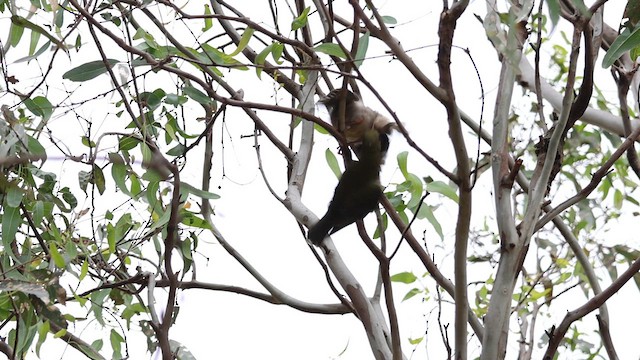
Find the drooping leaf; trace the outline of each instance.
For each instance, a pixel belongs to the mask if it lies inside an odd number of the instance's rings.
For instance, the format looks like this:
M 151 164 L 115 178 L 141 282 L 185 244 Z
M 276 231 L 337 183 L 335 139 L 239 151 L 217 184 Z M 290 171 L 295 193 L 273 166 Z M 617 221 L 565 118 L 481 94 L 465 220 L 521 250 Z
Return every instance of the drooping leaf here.
M 35 115 L 41 117 L 46 121 L 50 118 L 53 112 L 53 107 L 51 103 L 50 103 L 48 99 L 42 96 L 37 96 L 32 99 L 25 99 L 24 102 L 26 107 Z
M 16 47 L 19 43 L 22 36 L 24 32 L 24 26 L 22 26 L 14 22 L 13 21 L 10 28 L 9 37 L 9 43 L 12 47 Z
M 337 159 L 333 153 L 328 147 L 325 152 L 325 156 L 327 163 L 334 174 L 339 180 L 340 176 L 341 178 L 342 172 L 338 163 Z
M 212 28 L 213 24 L 213 20 L 209 17 L 205 17 L 204 20 L 204 25 L 202 29 L 203 33 L 204 32 Z M 212 15 L 211 9 L 209 5 L 210 4 L 205 4 L 204 7 L 204 15 L 207 16 Z
M 118 149 L 120 151 L 126 151 L 130 150 L 134 148 L 141 142 L 138 138 L 132 136 L 128 136 L 126 137 L 121 137 L 119 138 Z
M 2 218 L 2 241 L 4 248 L 10 255 L 14 252 L 7 250 L 12 248 L 12 243 L 14 242 L 17 231 L 22 221 L 22 218 L 19 211 L 18 207 L 9 206 L 5 202 L 4 211 Z
M 29 49 L 28 55 L 32 55 L 35 53 L 37 45 L 41 36 L 41 33 L 33 31 L 31 33 Z
M 259 79 L 261 78 L 261 74 L 263 69 L 262 67 L 266 61 L 266 57 L 271 53 L 276 43 L 272 43 L 266 47 L 259 53 L 258 54 L 255 59 L 256 69 L 256 73 Z
M 10 183 L 7 189 L 5 189 L 6 193 L 6 203 L 8 207 L 18 208 L 21 204 L 24 192 L 17 184 Z
M 79 185 L 82 190 L 86 194 L 87 187 L 91 180 L 91 173 L 86 171 L 79 171 L 78 173 L 78 177 Z
M 606 53 L 603 59 L 602 66 L 604 68 L 608 68 L 619 58 L 627 51 L 629 51 L 639 46 L 640 46 L 640 23 L 632 30 L 626 29 L 620 34 L 618 36 L 611 45 L 609 49 Z
M 50 330 L 50 324 L 48 321 L 44 321 L 38 328 L 38 338 L 35 349 L 36 353 L 37 356 L 40 357 L 40 350 L 41 346 L 44 342 Z
M 274 61 L 275 62 L 280 65 L 283 63 L 283 60 L 280 60 L 282 56 L 284 50 L 284 46 L 282 43 L 278 42 L 274 42 L 273 45 L 272 52 L 271 50 L 272 57 Z
M 77 206 L 78 203 L 77 200 L 68 187 L 62 187 L 64 188 L 60 189 L 60 193 L 62 193 L 62 197 L 65 202 L 73 209 Z
M 432 226 L 441 239 L 444 240 L 444 236 L 441 224 L 439 222 L 435 216 L 431 207 L 425 203 L 422 203 L 422 205 L 418 211 L 418 218 L 421 219 L 426 218 Z
M 243 33 L 239 42 L 236 50 L 230 54 L 230 56 L 234 56 L 238 54 L 246 48 L 252 36 L 255 31 L 253 28 L 248 27 Z
M 124 338 L 114 329 L 112 329 L 110 333 L 110 343 L 112 347 L 113 351 L 113 359 L 118 359 L 122 357 L 122 345 L 124 342 Z
M 96 186 L 98 190 L 101 195 L 105 192 L 106 188 L 106 183 L 105 178 L 103 172 L 101 168 L 95 164 L 93 165 L 92 174 L 92 183 Z
M 19 59 L 14 62 L 17 63 L 26 62 L 37 58 L 48 49 L 52 41 L 48 41 L 45 43 L 32 55 L 27 56 Z
M 291 25 L 292 31 L 295 31 L 303 27 L 307 24 L 308 20 L 308 15 L 310 11 L 310 7 L 306 7 L 301 14 L 297 18 L 293 20 Z
M 552 26 L 552 30 L 555 28 L 558 23 L 560 15 L 560 9 L 559 0 L 547 0 L 546 2 L 548 9 Z
M 415 282 L 417 278 L 413 273 L 409 272 L 401 272 L 390 277 L 390 280 L 394 282 L 399 282 L 403 283 L 408 284 Z
M 213 104 L 213 100 L 201 91 L 192 86 L 189 85 L 184 88 L 183 91 L 185 95 L 199 103 L 205 106 L 209 106 Z
M 400 170 L 404 177 L 406 178 L 408 173 L 407 168 L 407 163 L 408 153 L 407 151 L 403 151 L 397 155 L 397 162 Z
M 413 288 L 403 297 L 402 301 L 405 301 L 423 292 L 421 290 L 417 288 Z
M 179 106 L 185 104 L 188 100 L 187 96 L 183 96 L 171 93 L 172 94 L 167 94 L 166 97 L 165 102 L 170 105 Z
M 68 71 L 63 74 L 63 78 L 71 81 L 78 82 L 82 82 L 90 80 L 108 71 L 108 69 L 102 60 L 98 60 L 96 61 L 92 61 L 81 65 Z M 112 67 L 120 61 L 113 59 L 107 59 L 108 67 Z
M 314 49 L 319 52 L 329 55 L 335 56 L 344 59 L 348 58 L 347 57 L 339 45 L 334 43 L 324 43 L 316 46 Z
M 181 212 L 181 223 L 188 226 L 204 229 L 209 229 L 210 227 L 208 223 L 203 219 L 190 212 L 186 211 L 182 211 L 184 212 Z
M 85 278 L 88 273 L 88 266 L 89 264 L 87 260 L 85 259 L 82 264 L 81 269 L 81 271 L 78 277 L 79 280 L 81 281 Z
M 58 248 L 54 242 L 50 242 L 49 245 L 49 251 L 52 259 L 57 267 L 63 269 L 67 266 L 65 260 L 58 250 Z
M 214 193 L 202 190 L 195 187 L 185 182 L 181 182 L 181 190 L 186 191 L 189 193 L 201 198 L 206 199 L 213 200 L 218 199 L 221 197 L 220 196 Z
M 370 34 L 371 33 L 367 31 L 359 39 L 357 51 L 355 57 L 355 63 L 357 67 L 361 67 L 361 66 L 363 62 L 366 57 L 366 54 L 368 49 Z
M 433 181 L 427 184 L 427 191 L 432 192 L 439 193 L 449 198 L 458 204 L 459 199 L 456 190 L 447 184 L 441 181 Z
M 31 155 L 35 155 L 40 159 L 38 160 L 46 161 L 47 157 L 46 150 L 37 139 L 33 137 L 28 135 L 27 138 L 27 147 Z

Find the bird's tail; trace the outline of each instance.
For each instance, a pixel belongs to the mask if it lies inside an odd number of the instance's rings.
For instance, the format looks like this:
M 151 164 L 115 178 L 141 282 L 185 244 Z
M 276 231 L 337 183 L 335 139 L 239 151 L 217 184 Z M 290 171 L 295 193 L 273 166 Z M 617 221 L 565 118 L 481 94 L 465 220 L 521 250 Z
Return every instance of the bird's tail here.
M 321 219 L 313 226 L 309 229 L 308 234 L 308 239 L 315 245 L 319 245 L 324 239 L 327 236 L 333 225 L 329 217 L 326 215 Z

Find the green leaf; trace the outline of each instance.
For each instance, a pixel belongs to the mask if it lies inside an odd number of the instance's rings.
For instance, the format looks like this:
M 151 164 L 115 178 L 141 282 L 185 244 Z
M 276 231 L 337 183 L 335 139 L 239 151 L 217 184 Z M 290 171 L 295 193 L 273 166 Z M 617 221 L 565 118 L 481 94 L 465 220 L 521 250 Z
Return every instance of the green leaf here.
M 394 17 L 390 16 L 382 16 L 383 23 L 391 25 L 393 25 L 397 24 L 397 20 Z
M 441 181 L 433 181 L 427 184 L 427 191 L 441 194 L 449 198 L 458 204 L 459 199 L 455 189 L 447 184 Z
M 92 341 L 91 347 L 96 350 L 99 351 L 102 349 L 103 345 L 103 341 L 102 339 L 98 339 L 93 342 Z
M 63 257 L 60 253 L 58 249 L 58 248 L 54 242 L 50 242 L 49 245 L 49 249 L 50 255 L 56 266 L 61 269 L 65 269 L 66 263 Z
M 327 163 L 334 174 L 338 180 L 341 176 L 342 172 L 338 163 L 337 159 L 333 153 L 328 147 L 325 152 L 325 156 Z
M 363 62 L 366 57 L 367 50 L 369 44 L 370 32 L 366 31 L 359 39 L 357 51 L 355 57 L 355 63 L 357 67 L 361 67 L 361 66 Z
M 121 356 L 122 348 L 122 344 L 124 343 L 124 339 L 118 332 L 113 329 L 112 329 L 110 333 L 110 341 L 113 351 L 113 359 L 119 359 L 123 356 Z
M 214 101 L 201 91 L 192 86 L 188 85 L 190 86 L 187 86 L 183 89 L 183 93 L 188 96 L 188 97 L 205 106 L 213 105 Z
M 157 89 L 152 92 L 144 92 L 140 94 L 139 99 L 142 103 L 146 105 L 152 111 L 156 109 L 162 104 L 162 100 L 167 94 L 161 89 Z
M 116 235 L 115 228 L 112 224 L 108 223 L 106 227 L 107 235 L 108 248 L 109 252 L 108 253 L 109 255 L 114 253 L 116 248 Z
M 18 207 L 12 207 L 5 204 L 4 208 L 4 212 L 2 215 L 2 241 L 5 250 L 11 254 L 14 252 L 8 250 L 12 247 L 11 246 L 15 239 L 15 235 L 21 222 L 22 217 L 20 215 Z
M 397 155 L 397 162 L 402 174 L 406 178 L 408 173 L 407 168 L 407 163 L 408 153 L 407 151 L 403 151 Z
M 80 273 L 78 278 L 81 281 L 85 278 L 88 273 L 88 266 L 89 264 L 87 260 L 85 259 L 82 264 Z
M 63 78 L 71 81 L 78 82 L 82 82 L 90 80 L 108 71 L 107 68 L 102 60 L 98 60 L 96 61 L 92 61 L 81 65 L 75 68 L 70 70 L 63 74 Z M 107 59 L 107 64 L 108 62 L 110 68 L 111 68 L 120 61 L 113 59 Z
M 106 188 L 106 183 L 105 178 L 103 172 L 101 168 L 95 164 L 93 165 L 92 174 L 93 174 L 92 179 L 92 183 L 96 186 L 98 190 L 101 195 L 105 192 Z
M 31 211 L 32 219 L 36 225 L 41 223 L 43 218 L 44 218 L 44 202 L 42 201 L 36 201 L 32 212 Z
M 555 28 L 558 23 L 560 15 L 560 8 L 559 1 L 557 0 L 548 0 L 546 1 L 552 26 L 552 30 Z
M 16 47 L 19 43 L 22 36 L 24 32 L 24 27 L 13 22 L 12 23 L 10 27 L 9 38 L 9 43 L 12 47 Z
M 604 68 L 609 68 L 619 58 L 626 52 L 640 46 L 640 23 L 631 31 L 629 29 L 625 29 L 615 40 L 611 45 L 609 49 L 606 53 L 603 59 L 602 66 Z
M 87 187 L 91 180 L 91 173 L 86 171 L 79 171 L 78 173 L 78 177 L 79 185 L 82 190 L 86 194 Z
M 627 4 L 624 11 L 624 16 L 628 18 L 630 23 L 635 26 L 639 21 L 640 23 L 640 3 L 636 0 L 628 0 Z
M 210 229 L 210 227 L 208 223 L 203 219 L 190 212 L 184 211 L 181 214 L 181 223 L 188 226 L 204 229 Z
M 41 36 L 42 35 L 38 32 L 36 32 L 32 31 L 31 33 L 29 50 L 28 54 L 31 55 L 32 55 L 35 53 L 37 45 Z
M 21 204 L 24 192 L 19 186 L 11 182 L 6 190 L 5 188 L 6 194 L 6 205 L 9 207 L 18 208 Z
M 32 155 L 36 155 L 40 157 L 40 159 L 44 162 L 47 158 L 46 151 L 44 147 L 42 146 L 38 140 L 30 136 L 28 136 L 27 141 L 27 147 L 29 151 Z
M 415 282 L 417 278 L 413 273 L 409 272 L 401 272 L 390 277 L 391 281 L 395 282 L 399 282 L 403 283 L 408 284 Z
M 118 150 L 121 151 L 127 151 L 132 149 L 136 147 L 140 142 L 141 141 L 137 138 L 132 136 L 129 136 L 125 137 L 120 137 L 119 139 Z
M 423 184 L 420 178 L 412 173 L 408 173 L 406 176 L 407 181 L 411 184 L 409 190 L 411 195 L 410 199 L 406 207 L 413 208 L 419 204 L 422 197 L 423 189 Z
M 41 357 L 39 352 L 42 344 L 43 344 L 50 330 L 50 325 L 49 321 L 44 321 L 43 323 L 38 326 L 38 338 L 35 349 L 37 357 Z
M 236 50 L 230 54 L 228 55 L 233 56 L 234 56 L 238 54 L 245 49 L 252 36 L 255 31 L 253 28 L 248 27 L 243 33 L 239 42 Z
M 62 8 L 58 6 L 58 10 L 55 13 L 54 18 L 54 22 L 57 28 L 59 29 L 63 27 L 64 21 L 64 15 L 67 10 Z M 53 2 L 50 3 L 53 4 Z
M 616 189 L 615 188 L 614 195 L 614 207 L 619 210 L 622 208 L 622 204 L 624 199 L 623 193 L 620 190 Z
M 196 188 L 189 184 L 184 182 L 181 182 L 181 190 L 185 191 L 198 197 L 205 199 L 213 200 L 221 198 L 220 197 L 220 196 L 214 193 L 205 191 L 200 189 Z
M 314 123 L 314 130 L 317 131 L 322 134 L 329 134 L 329 132 L 324 128 L 323 127 L 316 123 Z
M 301 14 L 301 15 L 294 19 L 291 25 L 292 31 L 295 31 L 305 26 L 308 22 L 308 15 L 310 11 L 310 7 L 306 7 Z
M 165 102 L 170 105 L 176 106 L 176 107 L 184 104 L 188 101 L 188 97 L 175 94 L 167 94 L 166 97 Z
M 314 49 L 319 52 L 329 55 L 338 57 L 344 59 L 348 58 L 347 57 L 338 44 L 332 43 L 324 43 L 316 46 Z
M 48 99 L 42 96 L 38 96 L 31 99 L 25 99 L 24 103 L 27 108 L 35 115 L 41 117 L 45 120 L 49 120 L 53 112 L 53 107 L 51 103 L 50 103 Z
M 82 136 L 81 139 L 82 144 L 87 147 L 91 148 L 95 148 L 96 146 L 95 142 L 91 140 L 86 136 Z
M 62 193 L 62 197 L 64 201 L 68 204 L 69 204 L 72 209 L 76 207 L 78 203 L 76 197 L 71 193 L 69 188 L 68 187 L 64 187 L 59 191 Z
M 273 60 L 278 64 L 280 65 L 285 61 L 280 60 L 282 56 L 284 50 L 284 46 L 282 43 L 278 42 L 273 42 L 273 47 L 271 52 Z
M 262 66 L 263 66 L 266 60 L 266 58 L 272 51 L 275 45 L 275 43 L 273 43 L 264 48 L 256 57 L 254 61 L 257 66 L 256 67 L 256 73 L 259 79 L 261 78 L 261 74 L 263 70 Z
M 29 61 L 37 58 L 43 53 L 50 48 L 51 41 L 47 41 L 32 55 L 21 58 L 15 61 L 15 63 L 17 63 Z
M 422 293 L 422 290 L 421 290 L 417 288 L 413 288 L 408 292 L 405 295 L 402 300 L 403 301 L 407 300 L 413 297 L 418 294 Z
M 177 145 L 168 150 L 167 150 L 166 154 L 172 156 L 176 156 L 176 157 L 184 155 L 187 148 L 185 145 L 181 144 L 177 144 Z
M 444 239 L 443 231 L 441 225 L 436 218 L 431 207 L 424 202 L 420 208 L 418 215 L 418 218 L 423 219 L 421 218 L 426 218 L 433 227 L 436 232 L 443 241 Z
M 212 28 L 213 24 L 212 18 L 208 17 L 204 17 L 204 25 L 202 29 L 201 28 L 202 32 L 204 32 Z M 205 4 L 204 7 L 204 15 L 207 16 L 212 15 L 211 9 L 209 5 L 210 4 Z

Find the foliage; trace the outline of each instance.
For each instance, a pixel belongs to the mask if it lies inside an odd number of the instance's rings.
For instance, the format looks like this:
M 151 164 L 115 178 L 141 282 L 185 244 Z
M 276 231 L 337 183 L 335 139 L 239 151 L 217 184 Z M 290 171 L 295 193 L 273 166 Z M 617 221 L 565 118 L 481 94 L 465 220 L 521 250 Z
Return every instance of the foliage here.
M 617 357 L 609 328 L 621 326 L 610 321 L 606 304 L 632 278 L 640 289 L 639 249 L 613 234 L 640 215 L 636 198 L 640 168 L 634 143 L 640 133 L 630 122 L 637 117 L 638 92 L 631 91 L 640 47 L 640 6 L 629 0 L 619 26 L 611 28 L 600 16 L 605 2 L 544 0 L 537 9 L 531 2 L 502 9 L 494 2 L 482 10 L 483 37 L 491 41 L 452 56 L 462 25 L 475 30 L 469 1 L 425 5 L 438 23 L 433 28 L 438 51 L 429 54 L 424 42 L 407 51 L 400 44 L 414 39 L 394 37 L 413 19 L 398 19 L 369 1 L 345 4 L 296 1 L 287 17 L 281 11 L 291 3 L 274 1 L 239 10 L 224 2 L 118 1 L 81 4 L 77 1 L 0 1 L 3 88 L 0 122 L 0 211 L 2 247 L 0 253 L 0 350 L 13 359 L 33 354 L 44 358 L 42 346 L 63 342 L 90 359 L 142 357 L 133 339 L 145 338 L 146 353 L 160 352 L 164 359 L 196 359 L 193 351 L 170 335 L 180 315 L 179 294 L 194 288 L 229 292 L 311 313 L 356 315 L 376 359 L 398 359 L 411 350 L 425 356 L 444 352 L 466 360 L 469 345 L 484 359 L 509 358 L 516 346 L 522 359 L 537 357 Z M 285 257 L 259 251 L 245 258 L 232 244 L 242 242 L 234 231 L 223 231 L 225 221 L 248 224 L 262 233 L 260 241 L 286 237 L 304 245 L 306 228 L 318 221 L 308 197 L 321 187 L 331 190 L 352 155 L 342 135 L 326 121 L 314 100 L 341 86 L 362 92 L 368 104 L 395 121 L 399 129 L 391 136 L 396 150 L 384 166 L 394 172 L 386 180 L 380 213 L 358 225 L 360 238 L 376 262 L 376 285 L 372 295 L 351 272 L 359 259 L 343 260 L 331 239 L 321 247 L 292 247 Z M 250 259 L 260 258 L 320 261 L 336 299 L 330 304 L 302 301 L 276 287 Z M 239 282 L 228 286 L 206 279 L 198 269 L 207 268 L 213 241 L 260 283 L 258 291 Z M 226 188 L 234 182 L 224 149 L 253 151 L 256 160 L 239 159 L 240 169 L 258 169 L 263 185 L 259 199 Z M 428 323 L 415 334 L 398 313 L 407 307 L 415 314 L 437 312 L 437 325 Z M 494 111 L 490 134 L 482 126 L 482 113 L 470 115 L 462 111 L 480 95 Z M 230 220 L 217 214 L 224 199 L 243 209 L 244 218 Z M 494 92 L 485 94 L 481 82 L 500 65 L 502 74 Z M 471 70 L 480 51 L 498 52 L 493 64 Z M 596 77 L 610 72 L 614 74 L 617 97 Z M 443 344 L 426 344 L 428 330 L 435 325 Z M 247 215 L 258 203 L 269 204 L 258 220 Z M 597 309 L 599 321 L 575 322 Z M 567 302 L 573 311 L 558 324 L 552 315 L 566 313 Z M 599 66 L 594 66 L 599 47 L 607 49 Z M 312 149 L 322 153 L 325 162 L 313 162 Z M 475 94 L 467 92 L 478 78 L 481 86 Z M 515 83 L 522 87 L 522 97 L 515 98 Z M 242 277 L 231 267 L 220 272 Z M 90 324 L 100 332 L 79 331 Z

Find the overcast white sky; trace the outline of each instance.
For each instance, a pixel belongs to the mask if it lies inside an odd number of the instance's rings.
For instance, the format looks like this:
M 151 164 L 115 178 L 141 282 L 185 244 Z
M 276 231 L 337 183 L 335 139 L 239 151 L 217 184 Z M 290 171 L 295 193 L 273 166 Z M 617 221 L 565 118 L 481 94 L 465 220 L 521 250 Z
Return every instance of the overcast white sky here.
M 282 306 L 276 306 L 234 294 L 191 290 L 180 293 L 180 313 L 176 324 L 171 331 L 171 337 L 187 346 L 197 359 L 326 359 L 337 358 L 351 360 L 371 358 L 371 350 L 361 325 L 352 315 L 332 316 L 307 314 Z M 216 138 L 225 133 L 224 153 L 217 147 L 215 155 L 219 162 L 224 154 L 225 178 L 218 167 L 212 178 L 223 198 L 214 202 L 216 224 L 227 240 L 274 284 L 291 295 L 305 301 L 336 302 L 336 298 L 326 284 L 322 270 L 308 250 L 295 222 L 283 206 L 268 195 L 258 170 L 252 139 L 241 139 L 240 135 L 252 134 L 253 125 L 239 110 L 229 109 L 224 131 L 217 125 Z M 451 164 L 453 150 L 448 140 L 444 110 L 398 64 L 383 56 L 366 62 L 361 69 L 405 124 L 413 136 L 428 153 L 436 154 L 442 163 Z M 437 26 L 441 2 L 417 1 L 379 2 L 383 14 L 395 17 L 400 25 L 392 31 L 406 49 L 425 47 L 410 54 L 427 74 L 436 80 Z M 475 1 L 460 20 L 454 44 L 469 49 L 481 73 L 486 99 L 484 117 L 486 128 L 490 128 L 499 70 L 497 56 L 486 39 L 481 25 L 472 14 L 485 15 L 484 2 Z M 411 356 L 411 349 L 405 339 L 422 337 L 428 324 L 427 344 L 430 354 L 443 346 L 436 325 L 436 305 L 433 300 L 422 302 L 417 298 L 399 303 L 409 286 L 397 285 L 395 290 L 400 320 L 404 354 Z M 208 258 L 208 266 L 198 268 L 198 280 L 262 289 L 253 279 L 210 238 L 199 245 L 196 261 Z M 305 203 L 320 216 L 324 213 L 337 181 L 324 160 L 324 149 L 336 150 L 336 143 L 330 136 L 316 136 L 316 145 L 304 197 Z M 355 227 L 350 226 L 333 237 L 342 255 L 365 288 L 372 293 L 377 273 L 377 262 L 357 237 Z M 478 119 L 481 104 L 476 76 L 466 55 L 461 50 L 453 50 L 454 82 L 461 108 Z M 445 244 L 424 221 L 412 229 L 417 236 L 424 230 L 437 262 L 451 278 L 452 249 L 446 243 L 452 241 L 454 210 L 445 200 L 435 214 L 444 226 Z M 638 289 L 631 282 L 608 303 L 613 324 L 640 322 L 640 312 L 624 298 L 637 299 Z M 284 195 L 286 181 L 283 157 L 263 140 L 262 153 L 269 180 L 279 194 Z M 226 75 L 232 79 L 242 79 L 246 100 L 268 101 L 274 87 L 268 79 L 256 84 L 254 71 Z M 639 358 L 640 350 L 635 344 L 637 333 L 612 326 L 613 336 L 621 359 Z M 495 213 L 487 173 L 474 193 L 476 226 L 485 215 Z M 403 138 L 392 136 L 392 144 L 382 176 L 384 184 L 401 181 L 394 156 L 408 148 Z M 392 267 L 392 272 L 411 271 L 421 275 L 425 269 L 404 246 Z M 64 181 L 73 189 L 78 189 L 75 175 L 80 168 L 74 163 L 49 161 L 47 170 L 68 176 Z M 108 115 L 99 109 L 82 109 L 95 123 L 94 133 L 109 129 Z M 79 138 L 85 131 L 70 119 L 62 117 L 53 121 L 52 128 L 67 128 L 70 138 Z M 411 152 L 408 163 L 416 172 L 443 179 L 416 154 Z M 289 118 L 281 115 L 259 112 L 269 126 L 286 130 Z M 42 358 L 74 358 L 76 350 L 68 350 L 62 356 L 60 347 L 45 344 Z M 608 5 L 606 15 L 613 27 L 620 18 L 624 1 L 615 0 Z M 129 343 L 131 359 L 148 358 L 144 338 Z M 183 178 L 192 184 L 200 184 L 202 168 L 191 162 Z M 250 11 L 245 3 L 239 5 L 256 21 L 272 22 L 267 12 L 256 7 Z M 111 86 L 103 76 L 82 86 L 96 93 L 98 88 Z M 92 323 L 88 328 L 72 329 L 78 335 L 107 333 Z M 364 91 L 364 101 L 371 107 L 384 113 L 383 107 Z M 470 281 L 486 279 L 491 270 L 470 273 Z M 372 40 L 368 56 L 383 55 L 383 50 Z M 415 352 L 412 359 L 427 359 L 423 343 Z M 445 307 L 444 321 L 453 325 L 451 307 Z M 543 324 L 559 323 L 565 313 L 559 313 Z M 638 243 L 631 233 L 620 232 L 620 238 Z M 591 337 L 595 319 L 591 314 L 586 321 Z M 470 359 L 479 354 L 475 346 L 470 346 Z M 97 54 L 92 52 L 85 60 L 96 60 Z M 67 68 L 53 69 L 62 74 Z M 603 88 L 615 95 L 614 88 Z M 164 292 L 158 289 L 157 295 L 160 299 Z M 105 209 L 114 206 L 105 202 Z

